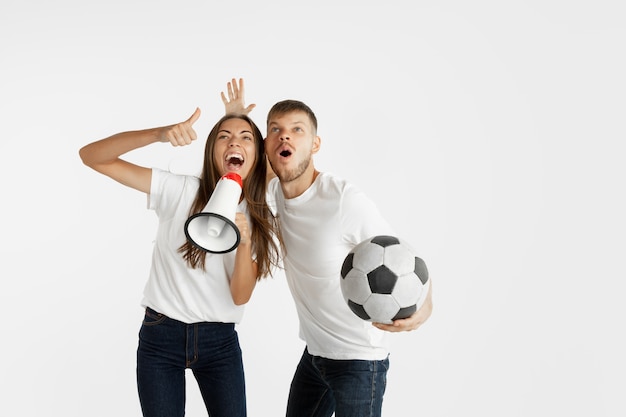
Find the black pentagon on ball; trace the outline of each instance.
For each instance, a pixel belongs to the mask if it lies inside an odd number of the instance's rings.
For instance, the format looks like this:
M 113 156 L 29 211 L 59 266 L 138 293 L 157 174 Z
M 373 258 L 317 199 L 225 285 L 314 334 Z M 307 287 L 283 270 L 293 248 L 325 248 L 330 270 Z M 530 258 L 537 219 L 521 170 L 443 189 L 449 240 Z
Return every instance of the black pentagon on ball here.
M 346 276 L 352 268 L 353 264 L 354 252 L 353 254 L 352 252 L 348 254 L 344 260 L 341 270 L 341 277 L 345 279 Z
M 421 258 L 417 257 L 415 257 L 415 266 L 414 271 L 415 273 L 419 278 L 423 285 L 425 285 L 429 278 L 428 271 L 425 263 Z
M 391 294 L 398 278 L 387 266 L 381 265 L 369 273 L 367 275 L 370 288 L 372 293 L 385 294 Z
M 396 315 L 391 320 L 395 320 L 407 318 L 417 311 L 417 309 L 416 305 L 412 305 L 414 306 L 405 307 L 400 309 Z
M 352 311 L 354 313 L 359 317 L 364 320 L 371 320 L 371 318 L 365 311 L 363 306 L 350 300 L 348 300 L 348 305 L 349 307 Z
M 398 244 L 400 243 L 399 239 L 397 237 L 384 235 L 379 235 L 371 239 L 371 242 L 376 244 L 382 247 L 385 247 Z

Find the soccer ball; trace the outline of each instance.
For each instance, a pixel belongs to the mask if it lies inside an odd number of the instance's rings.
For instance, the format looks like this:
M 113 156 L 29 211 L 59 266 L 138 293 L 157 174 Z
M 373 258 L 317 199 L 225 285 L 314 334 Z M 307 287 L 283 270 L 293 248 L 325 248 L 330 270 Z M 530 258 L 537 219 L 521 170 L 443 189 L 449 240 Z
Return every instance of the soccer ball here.
M 367 321 L 385 323 L 390 324 L 393 320 L 410 317 L 422 305 L 428 293 L 430 284 L 427 267 L 422 259 L 416 256 L 413 250 L 405 241 L 393 236 L 380 235 L 365 240 L 353 248 L 345 258 L 341 271 L 341 289 L 343 297 L 349 308 L 360 318 Z

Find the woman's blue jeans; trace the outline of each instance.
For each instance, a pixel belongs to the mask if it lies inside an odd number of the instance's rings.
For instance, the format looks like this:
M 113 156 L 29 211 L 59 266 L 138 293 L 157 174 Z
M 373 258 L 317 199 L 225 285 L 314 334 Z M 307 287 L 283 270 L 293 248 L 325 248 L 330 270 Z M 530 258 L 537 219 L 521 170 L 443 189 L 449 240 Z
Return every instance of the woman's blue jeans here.
M 335 417 L 381 417 L 383 396 L 385 391 L 389 359 L 377 361 L 357 360 L 334 360 L 310 355 L 305 349 L 292 380 L 286 413 L 287 417 L 331 417 L 335 412 Z
M 147 307 L 139 335 L 139 343 L 137 353 L 137 380 L 139 396 L 143 415 L 147 417 L 183 417 L 185 412 L 185 369 L 191 369 L 196 380 L 208 412 L 211 417 L 246 417 L 246 402 L 244 374 L 242 356 L 238 337 L 233 323 L 203 323 L 186 324 L 170 318 Z

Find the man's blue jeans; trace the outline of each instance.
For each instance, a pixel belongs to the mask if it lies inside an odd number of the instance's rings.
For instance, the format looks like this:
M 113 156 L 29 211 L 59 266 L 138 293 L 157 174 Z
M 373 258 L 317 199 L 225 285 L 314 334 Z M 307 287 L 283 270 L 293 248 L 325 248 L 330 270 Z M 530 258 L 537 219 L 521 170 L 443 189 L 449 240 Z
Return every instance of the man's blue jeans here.
M 286 413 L 287 417 L 331 417 L 334 411 L 336 417 L 381 417 L 383 396 L 385 391 L 389 359 L 378 361 L 354 360 L 334 360 L 310 355 L 305 349 L 292 380 Z
M 139 343 L 137 353 L 137 380 L 139 396 L 143 415 L 147 417 L 183 417 L 185 410 L 185 369 L 191 369 L 198 384 L 208 412 L 211 417 L 246 417 L 246 402 L 244 374 L 242 356 L 238 337 L 233 323 L 204 323 L 186 324 L 172 319 L 147 307 L 139 335 Z

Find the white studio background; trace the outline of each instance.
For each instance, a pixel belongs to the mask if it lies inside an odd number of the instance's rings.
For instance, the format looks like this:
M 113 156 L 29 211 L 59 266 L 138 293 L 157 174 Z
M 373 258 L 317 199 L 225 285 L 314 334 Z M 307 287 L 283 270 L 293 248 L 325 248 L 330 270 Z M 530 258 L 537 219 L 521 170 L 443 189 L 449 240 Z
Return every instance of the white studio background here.
M 0 415 L 140 416 L 135 386 L 135 352 L 142 313 L 139 304 L 150 261 L 157 217 L 145 207 L 146 197 L 82 166 L 77 149 L 89 142 L 122 131 L 171 124 L 188 118 L 197 105 L 204 112 L 194 127 L 203 138 L 223 111 L 219 94 L 232 77 L 245 78 L 248 103 L 258 104 L 252 115 L 264 132 L 267 109 L 278 100 L 291 97 L 307 102 L 318 114 L 323 147 L 316 158 L 318 168 L 345 176 L 365 190 L 397 229 L 417 247 L 432 273 L 435 309 L 429 321 L 419 331 L 394 335 L 384 412 L 385 416 L 625 416 L 626 360 L 623 254 L 625 250 L 624 153 L 626 97 L 625 14 L 620 1 L 406 1 L 230 2 L 204 1 L 2 1 L 0 8 L 1 221 L 2 233 Z M 258 285 L 239 330 L 246 367 L 250 417 L 283 416 L 291 375 L 303 347 L 284 278 L 279 275 Z M 127 155 L 135 162 L 190 173 L 198 171 L 204 142 L 200 140 L 185 149 L 158 144 Z M 197 388 L 190 374 L 187 416 L 205 416 Z

